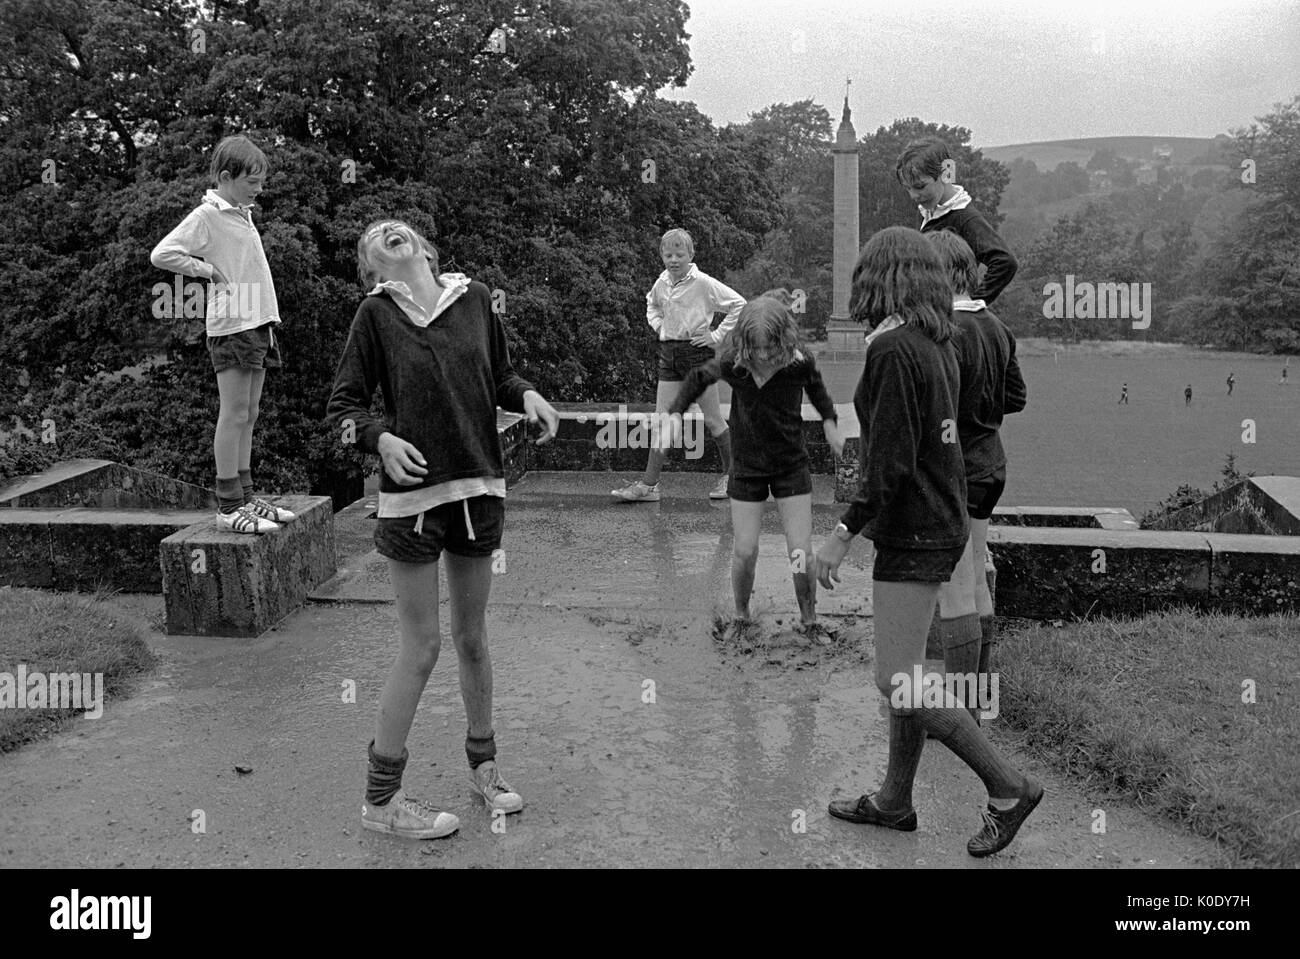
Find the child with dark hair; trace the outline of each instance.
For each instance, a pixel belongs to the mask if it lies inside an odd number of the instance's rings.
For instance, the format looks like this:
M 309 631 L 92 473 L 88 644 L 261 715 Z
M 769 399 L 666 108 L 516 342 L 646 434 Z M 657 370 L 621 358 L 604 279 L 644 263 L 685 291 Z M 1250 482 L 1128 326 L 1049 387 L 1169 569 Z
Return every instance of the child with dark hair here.
M 922 220 L 920 229 L 924 234 L 936 230 L 949 230 L 964 239 L 971 248 L 979 264 L 986 269 L 983 279 L 971 292 L 972 298 L 991 304 L 1013 278 L 1018 268 L 1018 262 L 986 217 L 972 203 L 972 198 L 963 187 L 955 183 L 955 165 L 947 145 L 936 137 L 910 141 L 897 160 L 895 174 L 918 207 Z
M 995 644 L 993 600 L 986 575 L 988 524 L 1006 484 L 1006 455 L 998 432 L 1005 414 L 1023 411 L 1026 404 L 1026 387 L 1015 356 L 1015 337 L 981 300 L 971 298 L 969 291 L 977 285 L 978 266 L 971 248 L 955 233 L 937 230 L 927 235 L 947 271 L 953 292 L 953 316 L 960 377 L 957 424 L 967 488 L 967 510 L 970 520 L 970 537 L 962 558 L 949 580 L 940 587 L 936 628 L 943 653 L 946 674 L 991 674 Z M 968 709 L 978 723 L 977 705 L 967 702 Z M 979 688 L 988 689 L 988 679 Z
M 949 687 L 918 689 L 927 635 L 940 585 L 949 579 L 966 549 L 969 532 L 965 475 L 960 444 L 947 440 L 957 416 L 960 380 L 948 274 L 932 245 L 916 230 L 893 226 L 874 235 L 863 248 L 853 275 L 850 314 L 874 327 L 886 327 L 867 347 L 865 367 L 854 398 L 861 431 L 862 485 L 859 494 L 816 557 L 817 578 L 823 588 L 833 589 L 840 565 L 858 533 L 874 542 L 873 587 L 877 687 L 890 701 L 889 762 L 881 790 L 852 800 L 832 800 L 828 811 L 837 818 L 905 831 L 917 829 L 911 789 L 928 732 L 950 749 L 983 780 L 990 798 L 981 829 L 966 845 L 971 856 L 987 856 L 1005 847 L 1044 795 L 1040 785 L 1020 773 L 990 743 Z
M 218 525 L 238 533 L 257 534 L 273 531 L 295 518 L 293 513 L 256 496 L 251 471 L 252 441 L 267 369 L 281 367 L 282 359 L 274 328 L 281 323 L 272 277 L 251 210 L 263 188 L 269 167 L 264 153 L 245 136 L 229 136 L 217 143 L 208 171 L 214 188 L 207 191 L 201 204 L 153 248 L 150 262 L 157 268 L 209 280 L 206 313 L 207 345 L 217 380 L 220 404 L 214 435 L 214 451 Z
M 547 442 L 558 428 L 558 413 L 511 366 L 503 323 L 492 310 L 488 287 L 459 273 L 438 273 L 437 249 L 406 222 L 390 218 L 370 224 L 358 241 L 358 275 L 368 295 L 357 310 L 337 372 L 326 415 L 365 452 L 378 454 L 383 462 L 375 539 L 378 552 L 388 559 L 400 629 L 400 648 L 380 696 L 362 815 L 363 828 L 418 839 L 444 837 L 459 828 L 457 817 L 406 795 L 400 787 L 408 756 L 405 746 L 420 698 L 441 651 L 438 562 L 445 551 L 450 604 L 450 631 L 459 661 L 460 686 L 468 722 L 465 746 L 472 788 L 493 812 L 518 813 L 524 801 L 498 770 L 492 715 L 492 667 L 487 645 L 485 610 L 491 588 L 493 555 L 502 542 L 506 488 L 497 424 L 497 407 L 523 413 L 546 428 L 537 443 Z M 369 412 L 375 388 L 382 388 L 386 414 L 381 420 Z
M 733 390 L 729 422 L 734 441 L 733 461 L 728 483 L 733 529 L 732 581 L 736 615 L 741 626 L 748 622 L 762 518 L 769 495 L 774 498 L 782 521 L 803 629 L 815 630 L 815 580 L 811 575 L 811 476 L 803 432 L 802 404 L 805 392 L 822 420 L 825 438 L 837 457 L 843 452 L 836 411 L 812 356 L 802 350 L 789 292 L 775 289 L 745 304 L 720 356 L 688 372 L 659 436 L 661 448 L 668 449 L 678 441 L 682 415 L 705 389 L 723 379 Z

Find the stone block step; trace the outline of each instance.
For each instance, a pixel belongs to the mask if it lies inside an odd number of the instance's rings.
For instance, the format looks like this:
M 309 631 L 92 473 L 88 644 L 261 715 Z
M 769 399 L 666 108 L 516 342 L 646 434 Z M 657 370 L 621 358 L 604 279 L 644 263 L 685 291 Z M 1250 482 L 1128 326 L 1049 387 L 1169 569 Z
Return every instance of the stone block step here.
M 102 588 L 141 593 L 161 593 L 164 585 L 158 559 L 159 543 L 176 532 L 213 516 L 206 510 L 95 509 L 85 508 L 0 508 L 0 581 L 15 586 L 86 591 Z
M 167 634 L 257 637 L 301 605 L 310 592 L 334 575 L 336 569 L 332 504 L 328 497 L 280 496 L 269 500 L 297 514 L 297 518 L 276 532 L 260 535 L 239 534 L 220 528 L 212 517 L 168 536 L 160 546 Z

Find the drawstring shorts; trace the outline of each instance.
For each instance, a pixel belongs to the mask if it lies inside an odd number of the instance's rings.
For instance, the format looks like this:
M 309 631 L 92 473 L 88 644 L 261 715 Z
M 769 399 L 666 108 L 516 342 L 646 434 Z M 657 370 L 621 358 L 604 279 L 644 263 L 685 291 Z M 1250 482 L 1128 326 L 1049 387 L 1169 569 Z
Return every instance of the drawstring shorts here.
M 375 534 L 376 549 L 382 556 L 402 562 L 417 563 L 437 562 L 444 548 L 454 555 L 473 557 L 491 556 L 501 545 L 504 522 L 504 499 L 496 496 L 482 495 L 441 505 L 412 516 L 379 518 Z

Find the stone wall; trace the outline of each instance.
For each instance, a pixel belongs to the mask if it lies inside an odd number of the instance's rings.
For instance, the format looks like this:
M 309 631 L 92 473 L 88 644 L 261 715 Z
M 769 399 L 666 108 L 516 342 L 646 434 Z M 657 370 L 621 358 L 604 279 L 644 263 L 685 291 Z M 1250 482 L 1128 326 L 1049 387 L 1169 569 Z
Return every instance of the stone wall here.
M 1300 536 L 1300 478 L 1280 476 L 1250 477 L 1196 503 L 1154 521 L 1149 528 L 1170 531 L 1190 531 L 1292 536 Z
M 541 447 L 529 441 L 526 446 L 526 468 L 550 471 L 598 471 L 641 472 L 646 465 L 650 428 L 648 415 L 654 412 L 654 404 L 554 404 L 561 414 L 561 426 L 556 438 Z M 810 405 L 805 404 L 803 429 L 812 472 L 822 474 L 845 474 L 845 483 L 856 482 L 857 436 L 856 420 L 845 425 L 844 405 L 836 406 L 843 425 L 850 426 L 851 434 L 846 440 L 845 461 L 837 470 L 833 455 L 825 439 L 821 419 Z M 702 423 L 695 428 L 702 439 L 702 454 L 697 458 L 688 458 L 684 449 L 672 450 L 664 466 L 665 471 L 720 472 L 721 468 L 717 446 Z M 730 407 L 723 405 L 723 415 L 727 415 Z M 503 434 L 503 452 L 507 441 Z
M 106 460 L 81 459 L 59 462 L 44 472 L 14 479 L 0 485 L 0 508 L 80 508 L 120 510 L 127 509 L 163 510 L 168 509 L 199 510 L 216 508 L 215 497 L 211 491 L 202 487 L 136 469 Z

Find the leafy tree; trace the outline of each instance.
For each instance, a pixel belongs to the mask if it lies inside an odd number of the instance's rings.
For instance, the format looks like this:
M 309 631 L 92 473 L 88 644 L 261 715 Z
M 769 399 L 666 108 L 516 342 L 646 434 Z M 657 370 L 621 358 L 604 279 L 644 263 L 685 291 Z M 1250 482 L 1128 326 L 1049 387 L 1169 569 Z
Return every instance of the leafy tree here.
M 740 128 L 746 135 L 757 139 L 772 161 L 773 182 L 780 194 L 782 214 L 779 224 L 765 238 L 763 246 L 744 267 L 729 274 L 728 279 L 735 286 L 757 292 L 776 287 L 805 291 L 806 299 L 803 322 L 813 335 L 820 335 L 831 311 L 833 187 L 833 169 L 830 151 L 832 121 L 825 108 L 806 100 L 792 104 L 776 103 L 757 112 Z
M 956 167 L 955 181 L 970 193 L 974 202 L 996 228 L 1003 220 L 998 208 L 1009 177 L 1006 166 L 983 156 L 982 151 L 969 147 L 971 133 L 967 128 L 927 123 L 914 117 L 895 121 L 888 128 L 881 127 L 873 134 L 860 138 L 859 170 L 860 174 L 861 233 L 864 239 L 884 227 L 896 225 L 919 226 L 920 217 L 906 190 L 898 181 L 894 172 L 898 156 L 911 140 L 937 136 L 947 143 Z
M 1248 128 L 1234 132 L 1238 155 L 1254 164 L 1255 183 L 1240 181 L 1240 187 L 1254 192 L 1255 199 L 1244 206 L 1213 244 L 1195 274 L 1196 291 L 1231 303 L 1237 322 L 1224 332 L 1224 339 L 1243 339 L 1243 346 L 1268 348 L 1280 352 L 1293 352 L 1300 348 L 1300 310 L 1295 306 L 1300 295 L 1300 224 L 1290 212 L 1300 209 L 1300 95 L 1287 104 L 1281 104 Z
M 271 487 L 320 490 L 360 471 L 361 461 L 322 422 L 333 371 L 362 291 L 355 281 L 355 239 L 368 220 L 388 214 L 408 217 L 437 244 L 447 269 L 463 270 L 499 292 L 514 360 L 553 400 L 648 396 L 655 378 L 643 294 L 660 270 L 656 240 L 668 226 L 685 226 L 697 237 L 701 267 L 720 275 L 747 262 L 782 216 L 776 164 L 759 136 L 714 126 L 692 105 L 661 101 L 655 91 L 684 83 L 691 70 L 680 0 L 471 0 L 447 5 L 418 0 L 255 0 L 201 4 L 192 0 L 14 0 L 0 7 L 0 172 L 0 211 L 11 226 L 0 246 L 9 269 L 0 274 L 5 333 L 0 339 L 0 425 L 30 392 L 28 407 L 62 425 L 59 455 L 110 447 L 116 458 L 209 483 L 216 395 L 199 321 L 155 316 L 155 283 L 172 281 L 149 265 L 149 250 L 203 195 L 209 150 L 222 135 L 241 131 L 263 146 L 272 168 L 256 216 L 281 303 L 286 367 L 269 379 L 258 428 L 257 471 Z M 134 378 L 107 380 L 100 376 L 157 356 Z

